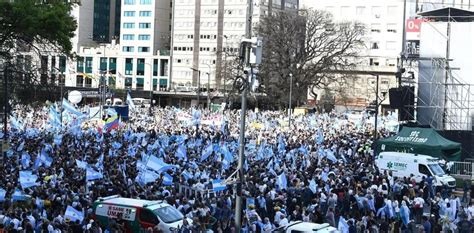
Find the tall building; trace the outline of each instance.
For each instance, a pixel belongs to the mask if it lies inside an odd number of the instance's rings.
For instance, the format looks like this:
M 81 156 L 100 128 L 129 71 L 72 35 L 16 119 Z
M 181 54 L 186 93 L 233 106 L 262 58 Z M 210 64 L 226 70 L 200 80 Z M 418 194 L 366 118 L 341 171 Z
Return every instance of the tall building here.
M 223 61 L 227 58 L 226 53 L 236 53 L 239 49 L 241 38 L 245 35 L 248 10 L 247 5 L 249 0 L 177 0 L 174 7 L 172 73 L 172 82 L 176 85 L 186 85 L 197 87 L 199 78 L 201 85 L 207 85 L 209 79 L 211 89 L 221 89 L 223 84 Z M 298 0 L 253 0 L 252 26 L 254 26 L 259 22 L 260 18 L 274 11 L 281 10 L 292 10 L 296 11 L 298 8 Z
M 78 22 L 78 30 L 73 41 L 75 51 L 79 57 L 76 61 L 69 63 L 66 75 L 66 85 L 78 87 L 97 87 L 101 76 L 106 76 L 106 85 L 120 89 L 145 90 L 161 90 L 169 88 L 169 54 L 171 22 L 171 0 L 83 0 L 81 4 L 73 13 Z M 105 14 L 100 16 L 101 12 Z
M 306 9 L 323 10 L 331 13 L 336 21 L 356 21 L 365 24 L 367 29 L 364 40 L 365 44 L 364 48 L 359 52 L 360 64 L 355 70 L 365 71 L 396 72 L 402 48 L 402 39 L 404 2 L 399 0 L 368 0 L 364 1 L 344 0 L 301 0 L 302 8 Z M 351 78 L 343 81 L 349 88 L 343 88 L 346 92 L 348 98 L 352 99 L 349 108 L 356 109 L 362 109 L 371 104 L 375 99 L 375 94 L 376 80 L 375 76 L 368 76 L 360 75 L 355 78 Z M 388 89 L 397 86 L 397 81 L 394 75 L 380 76 L 379 93 L 380 98 L 384 100 L 382 103 L 387 109 L 389 104 Z M 415 14 L 415 7 L 414 0 L 408 0 L 406 9 L 407 17 Z M 317 96 L 321 96 L 320 92 Z
M 116 39 L 120 34 L 120 30 L 121 0 L 94 0 L 94 7 L 93 30 L 93 40 L 100 43 L 110 43 L 112 39 Z

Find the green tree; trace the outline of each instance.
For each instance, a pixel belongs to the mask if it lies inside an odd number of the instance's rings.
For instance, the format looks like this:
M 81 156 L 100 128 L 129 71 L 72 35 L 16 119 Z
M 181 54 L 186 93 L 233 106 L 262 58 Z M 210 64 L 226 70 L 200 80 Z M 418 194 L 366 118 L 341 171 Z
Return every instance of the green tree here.
M 278 12 L 265 17 L 256 28 L 256 33 L 264 38 L 262 63 L 259 67 L 259 75 L 268 98 L 281 106 L 287 106 L 290 84 L 290 73 L 293 77 L 293 92 L 292 100 L 296 103 L 301 103 L 307 98 L 308 90 L 315 87 L 319 88 L 333 81 L 334 75 L 326 71 L 337 71 L 350 69 L 356 65 L 358 51 L 363 45 L 362 38 L 366 30 L 360 23 L 346 22 L 336 23 L 330 14 L 323 11 L 303 10 L 301 15 L 294 12 Z
M 70 12 L 76 1 L 54 0 L 0 0 L 0 59 L 8 70 L 9 92 L 18 95 L 30 94 L 32 87 L 36 88 L 49 87 L 47 83 L 41 82 L 42 77 L 45 80 L 47 71 L 39 65 L 42 55 L 49 55 L 51 54 L 69 57 L 73 57 L 71 40 L 77 27 L 76 21 Z

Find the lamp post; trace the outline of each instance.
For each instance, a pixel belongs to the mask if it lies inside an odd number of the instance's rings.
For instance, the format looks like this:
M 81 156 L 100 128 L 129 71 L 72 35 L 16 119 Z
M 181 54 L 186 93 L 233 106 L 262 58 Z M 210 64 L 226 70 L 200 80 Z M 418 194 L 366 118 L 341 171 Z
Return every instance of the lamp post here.
M 374 152 L 374 156 L 378 155 L 377 154 L 377 147 L 376 143 L 378 136 L 378 129 L 377 131 L 378 123 L 378 119 L 379 107 L 386 97 L 386 92 L 382 92 L 382 94 L 383 98 L 379 100 L 379 76 L 378 74 L 374 76 L 376 76 L 376 80 L 375 107 L 375 120 L 374 127 L 375 125 L 374 134 L 374 145 L 375 143 Z
M 199 69 L 191 68 L 190 68 L 191 70 L 199 72 L 198 73 L 198 78 L 197 82 L 198 80 L 197 86 L 198 84 L 197 93 L 197 104 L 199 108 L 200 102 L 200 83 L 201 71 Z
M 227 75 L 227 55 L 228 37 L 225 35 L 222 36 L 225 38 L 225 42 L 224 59 L 225 63 L 224 64 L 224 98 L 225 100 L 226 92 L 226 85 L 227 77 L 226 79 Z
M 149 63 L 145 63 L 146 66 L 147 64 L 150 68 L 150 88 L 149 93 L 150 103 L 149 110 L 149 114 L 152 115 L 153 101 L 153 82 L 152 84 L 153 80 L 153 68 L 151 64 Z
M 292 101 L 292 86 L 293 80 L 293 76 L 290 72 L 289 77 L 290 75 L 290 84 L 289 101 L 289 107 L 288 112 L 289 110 L 288 114 L 289 120 L 288 118 L 289 125 L 289 129 L 291 129 L 291 123 Z
M 9 76 L 8 69 L 8 65 L 4 63 L 0 59 L 0 71 L 4 72 L 3 73 L 3 91 L 4 97 L 3 95 L 4 101 L 4 116 L 3 120 L 4 126 L 3 131 L 4 137 L 4 141 L 5 143 L 8 139 L 8 93 L 8 86 L 7 88 L 8 82 L 8 74 Z
M 211 102 L 210 97 L 210 76 L 211 68 L 209 64 L 203 64 L 208 66 L 208 70 L 207 74 L 208 78 L 207 85 L 207 106 L 208 110 L 210 110 L 210 106 Z

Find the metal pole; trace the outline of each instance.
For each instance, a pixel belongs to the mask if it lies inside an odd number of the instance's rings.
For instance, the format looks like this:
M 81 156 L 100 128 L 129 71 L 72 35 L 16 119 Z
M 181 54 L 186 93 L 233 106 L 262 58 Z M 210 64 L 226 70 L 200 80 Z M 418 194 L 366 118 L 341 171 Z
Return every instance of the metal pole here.
M 289 77 L 290 75 L 290 84 L 289 101 L 289 105 L 288 114 L 289 120 L 288 118 L 289 125 L 289 129 L 291 129 L 291 125 L 292 109 L 292 88 L 293 76 L 290 72 Z
M 8 97 L 8 87 L 7 89 L 8 81 L 8 74 L 9 76 L 8 67 L 8 63 L 4 63 L 4 71 L 3 69 L 4 75 L 3 79 L 4 91 L 4 117 L 3 122 L 4 120 L 4 127 L 3 131 L 4 135 L 4 141 L 7 141 L 8 139 Z
M 375 121 L 374 138 L 374 142 L 373 142 L 375 146 L 374 149 L 374 156 L 378 155 L 377 154 L 377 147 L 376 143 L 377 139 L 377 128 L 378 114 L 379 102 L 378 104 L 379 94 L 378 96 L 379 88 L 379 75 L 376 75 L 376 89 L 375 106 Z
M 403 9 L 403 14 L 402 33 L 402 50 L 400 58 L 400 64 L 399 71 L 400 73 L 404 65 L 404 61 L 406 49 L 406 10 L 407 0 L 404 0 Z M 401 74 L 398 78 L 398 83 L 400 88 L 402 85 L 402 81 Z
M 150 89 L 149 94 L 150 102 L 149 111 L 149 115 L 152 115 L 153 99 L 153 69 L 152 64 L 146 63 L 144 63 L 150 66 Z
M 236 189 L 236 197 L 235 220 L 236 232 L 241 232 L 242 222 L 242 188 L 244 181 L 244 171 L 243 167 L 245 160 L 244 154 L 245 146 L 245 124 L 246 118 L 247 100 L 246 98 L 248 89 L 247 86 L 249 85 L 245 85 L 242 92 L 241 115 L 240 129 L 239 140 L 240 145 L 239 146 L 238 171 L 238 181 Z M 251 40 L 252 32 L 252 24 L 253 4 L 253 0 L 248 0 L 247 10 L 248 10 L 247 14 L 246 37 Z M 249 45 L 246 49 L 246 60 L 245 62 L 247 66 L 250 66 L 249 62 L 250 50 Z M 252 77 L 253 73 L 249 75 Z M 248 82 L 248 79 L 245 80 Z
M 210 99 L 210 71 L 209 69 L 208 76 L 207 91 L 207 100 L 208 110 L 210 111 L 211 108 L 210 107 L 211 100 Z
M 197 105 L 199 109 L 200 103 L 200 86 L 201 72 L 202 71 L 198 70 L 198 83 L 197 98 Z

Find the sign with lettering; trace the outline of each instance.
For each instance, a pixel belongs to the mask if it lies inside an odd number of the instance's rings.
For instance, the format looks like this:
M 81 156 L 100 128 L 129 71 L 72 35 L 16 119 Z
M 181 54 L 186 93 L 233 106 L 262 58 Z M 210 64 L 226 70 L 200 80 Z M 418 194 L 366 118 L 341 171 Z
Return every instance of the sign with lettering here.
M 408 137 L 397 136 L 395 139 L 395 141 L 402 142 L 407 142 L 422 143 L 426 143 L 428 139 L 428 138 L 419 137 L 419 131 L 412 131 Z
M 406 163 L 394 162 L 388 162 L 387 164 L 387 168 L 391 170 L 405 170 L 407 169 L 407 165 Z
M 98 204 L 96 211 L 96 215 L 112 218 L 119 218 L 130 221 L 134 221 L 136 216 L 136 209 L 134 208 L 120 206 L 114 205 L 100 204 L 99 206 Z

